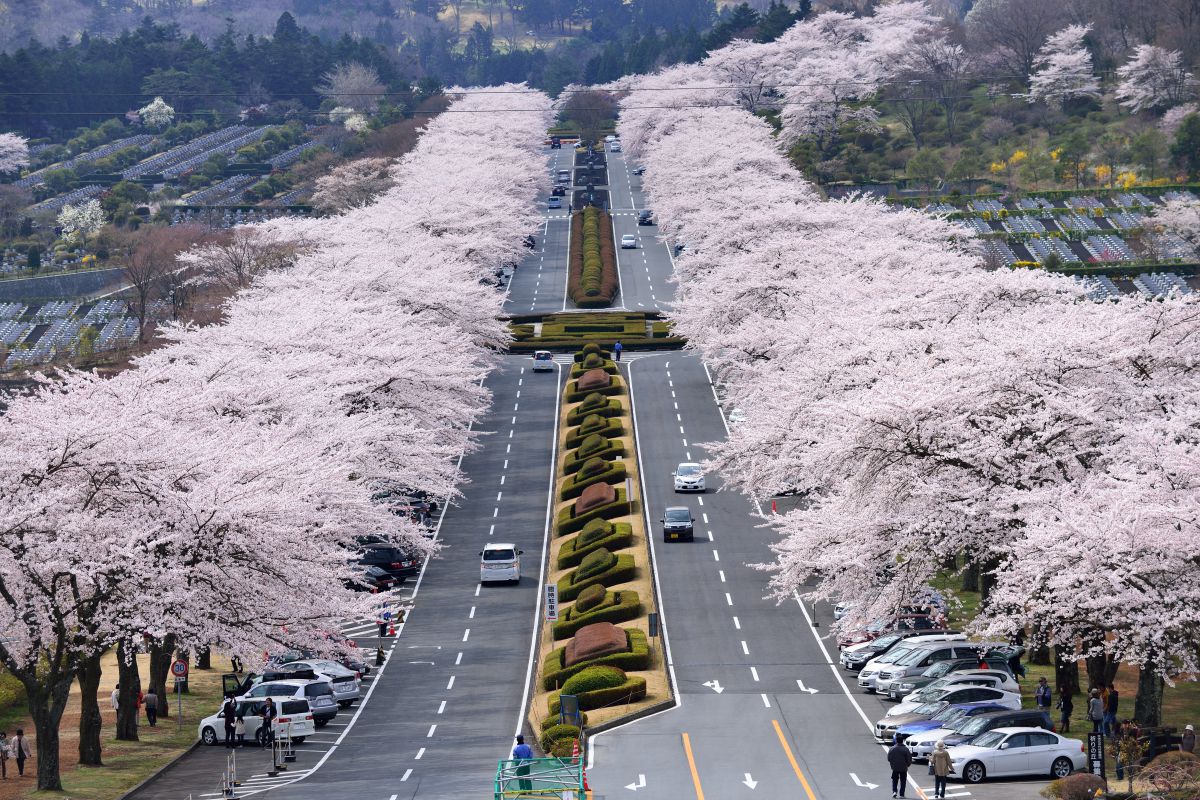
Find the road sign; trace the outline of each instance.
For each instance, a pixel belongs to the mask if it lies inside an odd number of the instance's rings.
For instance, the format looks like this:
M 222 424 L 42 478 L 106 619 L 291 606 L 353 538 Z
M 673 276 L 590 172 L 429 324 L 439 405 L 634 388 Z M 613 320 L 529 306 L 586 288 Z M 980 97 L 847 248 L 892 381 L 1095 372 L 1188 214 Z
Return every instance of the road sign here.
M 181 660 L 177 660 L 172 663 L 171 671 L 174 676 L 178 678 L 183 678 L 187 676 L 188 672 L 188 662 Z
M 1087 747 L 1088 759 L 1088 768 L 1091 773 L 1104 779 L 1105 775 L 1104 738 L 1102 733 L 1098 732 L 1090 732 L 1088 735 L 1088 743 Z
M 548 583 L 545 587 L 545 613 L 547 621 L 556 621 L 558 618 L 558 605 L 557 586 L 552 583 Z
M 648 629 L 649 627 L 648 635 L 651 637 L 656 637 L 659 632 L 659 615 L 656 613 L 650 613 L 648 616 Z

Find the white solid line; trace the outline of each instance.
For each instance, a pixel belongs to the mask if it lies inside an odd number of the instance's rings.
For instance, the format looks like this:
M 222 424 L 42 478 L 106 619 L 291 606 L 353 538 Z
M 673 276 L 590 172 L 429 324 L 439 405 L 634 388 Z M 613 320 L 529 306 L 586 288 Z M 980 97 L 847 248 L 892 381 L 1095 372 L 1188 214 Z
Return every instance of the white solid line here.
M 768 708 L 772 708 L 768 698 L 765 693 L 760 695 L 765 707 Z
M 464 642 L 468 641 L 470 630 L 468 627 L 464 632 L 462 640 Z
M 432 724 L 427 734 L 427 738 L 432 738 L 436 730 L 437 726 L 436 724 Z
M 457 654 L 455 665 L 460 665 L 462 658 L 463 654 L 460 650 Z
M 744 655 L 749 655 L 749 652 L 747 644 L 745 640 L 741 640 L 741 644 Z
M 413 760 L 420 760 L 423 756 L 425 752 L 426 748 L 422 747 L 418 751 Z
M 755 682 L 759 682 L 759 678 L 756 667 L 750 666 L 750 670 L 752 674 L 752 677 Z
M 446 689 L 446 691 L 450 691 L 454 684 L 456 676 L 452 675 L 449 679 Z
M 437 711 L 437 714 L 443 714 L 446 706 L 447 702 L 446 700 L 442 700 Z

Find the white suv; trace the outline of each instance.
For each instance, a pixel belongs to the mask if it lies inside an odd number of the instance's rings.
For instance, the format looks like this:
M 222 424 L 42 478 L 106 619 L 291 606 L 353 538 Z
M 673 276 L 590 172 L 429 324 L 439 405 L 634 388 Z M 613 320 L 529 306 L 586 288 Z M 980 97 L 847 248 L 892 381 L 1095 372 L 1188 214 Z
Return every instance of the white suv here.
M 306 659 L 287 663 L 276 668 L 281 672 L 294 672 L 300 670 L 311 670 L 320 679 L 329 681 L 336 700 L 341 707 L 347 708 L 360 698 L 360 684 L 356 672 L 334 661 L 322 659 Z
M 315 732 L 314 720 L 309 704 L 306 700 L 287 697 L 273 698 L 277 707 L 273 730 L 277 739 L 289 734 L 294 743 L 299 744 Z M 261 729 L 262 718 L 261 713 L 266 699 L 237 700 L 235 714 L 243 719 L 245 726 L 245 739 L 264 747 L 267 743 L 266 731 Z M 201 741 L 208 746 L 224 743 L 224 707 L 216 714 L 205 718 L 199 723 L 198 734 Z
M 692 491 L 705 492 L 705 478 L 700 464 L 688 462 L 679 463 L 673 475 L 675 492 Z
M 488 543 L 480 553 L 481 558 L 480 571 L 480 583 L 508 581 L 520 583 L 520 556 L 523 551 L 517 549 L 513 543 Z
M 250 700 L 270 697 L 274 698 L 289 697 L 308 700 L 311 708 L 316 727 L 320 728 L 336 717 L 339 707 L 330 682 L 322 680 L 307 680 L 298 679 L 292 680 L 262 682 L 256 685 L 237 700 Z

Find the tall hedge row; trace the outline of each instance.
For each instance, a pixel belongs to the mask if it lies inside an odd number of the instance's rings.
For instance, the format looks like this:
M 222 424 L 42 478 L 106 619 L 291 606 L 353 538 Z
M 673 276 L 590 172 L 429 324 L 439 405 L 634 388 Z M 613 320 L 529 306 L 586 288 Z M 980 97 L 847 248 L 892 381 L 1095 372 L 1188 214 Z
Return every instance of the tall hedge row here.
M 611 217 L 605 212 L 593 206 L 588 206 L 572 216 L 571 229 L 571 251 L 568 282 L 568 295 L 579 308 L 602 308 L 610 306 L 619 289 Z

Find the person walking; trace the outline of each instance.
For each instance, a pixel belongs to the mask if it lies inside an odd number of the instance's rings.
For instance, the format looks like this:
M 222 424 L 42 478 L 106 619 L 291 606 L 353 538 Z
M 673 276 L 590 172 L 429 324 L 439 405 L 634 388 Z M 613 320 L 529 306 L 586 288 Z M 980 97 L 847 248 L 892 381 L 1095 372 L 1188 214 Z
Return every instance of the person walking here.
M 1035 701 L 1038 709 L 1044 711 L 1049 712 L 1052 701 L 1052 694 L 1045 676 L 1039 678 L 1038 684 L 1035 690 Z
M 236 736 L 237 743 L 237 747 L 244 747 L 245 731 L 245 722 L 243 714 L 238 714 L 236 718 L 234 731 Z
M 147 720 L 150 727 L 156 727 L 157 714 L 158 708 L 158 697 L 152 685 L 149 691 L 143 698 Z
M 623 350 L 623 346 L 620 341 L 616 341 L 614 344 L 612 349 L 615 362 L 621 360 L 621 354 Z
M 232 697 L 227 697 L 223 706 L 222 712 L 223 716 L 225 740 L 225 745 L 228 749 L 234 746 L 235 718 L 237 707 L 236 703 Z
M 5 731 L 0 731 L 0 779 L 7 780 L 7 761 L 11 756 L 11 751 L 10 744 Z
M 946 778 L 954 771 L 950 755 L 943 741 L 939 740 L 936 744 L 930 759 L 930 765 L 934 779 L 934 798 L 946 798 Z
M 25 761 L 33 756 L 28 740 L 24 735 L 23 729 L 18 728 L 14 739 L 11 744 L 11 748 L 17 764 L 19 776 L 23 776 Z
M 1196 736 L 1194 728 L 1192 724 L 1187 724 L 1181 737 L 1180 751 L 1188 753 L 1195 753 Z
M 887 752 L 887 759 L 891 769 L 892 798 L 904 798 L 907 780 L 907 771 L 912 763 L 912 757 L 907 747 L 901 744 L 898 736 L 894 736 L 892 747 Z
M 1092 732 L 1102 732 L 1104 715 L 1104 707 L 1098 689 L 1092 688 L 1087 707 L 1087 717 L 1093 724 Z
M 1068 733 L 1070 729 L 1070 718 L 1073 711 L 1073 700 L 1070 694 L 1065 687 L 1059 687 L 1059 698 L 1057 706 L 1060 711 L 1060 721 L 1061 733 Z
M 1116 723 L 1119 704 L 1119 693 L 1113 684 L 1110 683 L 1104 709 L 1103 724 L 1105 735 L 1111 737 L 1115 736 L 1114 727 Z
M 516 735 L 516 743 L 512 752 L 513 760 L 517 762 L 516 775 L 521 776 L 528 776 L 530 772 L 530 765 L 534 756 L 532 748 L 524 742 L 524 735 Z M 530 791 L 533 783 L 526 777 L 520 777 L 518 783 L 518 791 Z
M 118 683 L 114 688 L 111 694 L 111 707 L 114 713 L 114 719 L 119 731 L 119 702 L 120 688 Z

